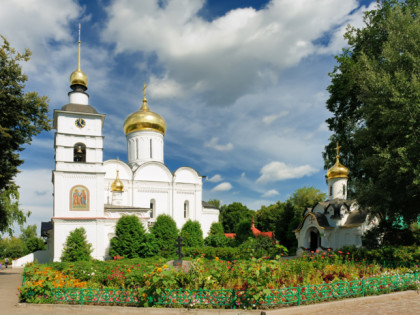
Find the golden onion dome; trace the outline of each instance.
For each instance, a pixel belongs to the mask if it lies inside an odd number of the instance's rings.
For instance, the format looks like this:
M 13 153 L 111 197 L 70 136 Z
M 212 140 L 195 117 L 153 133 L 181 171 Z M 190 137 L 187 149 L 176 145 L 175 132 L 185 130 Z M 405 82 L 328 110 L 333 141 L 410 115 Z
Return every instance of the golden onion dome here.
M 76 70 L 71 74 L 70 79 L 70 85 L 81 85 L 87 88 L 88 82 L 88 78 L 86 74 L 81 70 L 80 61 L 80 52 L 81 48 L 80 31 L 81 27 L 79 23 L 79 32 L 78 51 L 78 65 Z
M 336 158 L 336 162 L 327 172 L 327 177 L 329 181 L 329 179 L 338 178 L 348 178 L 349 170 L 348 168 L 343 165 L 339 162 L 339 149 L 340 147 L 337 141 L 337 145 L 336 149 L 337 153 Z
M 166 123 L 164 119 L 158 114 L 151 111 L 147 104 L 147 100 L 144 96 L 142 105 L 139 110 L 129 115 L 126 119 L 124 123 L 124 133 L 127 135 L 133 132 L 142 130 L 149 131 L 156 131 L 164 135 L 166 131 Z
M 119 178 L 119 170 L 117 170 L 117 173 L 116 178 L 112 184 L 111 185 L 111 192 L 118 191 L 120 192 L 124 190 L 124 186 L 120 179 Z

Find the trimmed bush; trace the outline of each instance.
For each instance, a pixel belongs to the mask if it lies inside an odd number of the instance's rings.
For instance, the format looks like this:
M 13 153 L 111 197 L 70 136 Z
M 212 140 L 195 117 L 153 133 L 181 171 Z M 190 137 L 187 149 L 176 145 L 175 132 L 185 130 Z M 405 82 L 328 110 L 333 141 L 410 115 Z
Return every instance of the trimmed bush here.
M 184 243 L 189 247 L 199 247 L 203 246 L 204 243 L 203 238 L 203 233 L 201 229 L 201 224 L 197 221 L 188 220 L 183 226 L 180 233 L 181 237 L 184 239 Z
M 176 240 L 178 236 L 178 230 L 175 221 L 168 215 L 159 215 L 155 223 L 151 229 L 151 233 L 155 237 L 157 246 L 158 246 L 160 255 L 167 257 L 171 256 L 171 255 L 175 254 L 176 248 Z
M 117 255 L 122 256 L 125 258 L 131 258 L 144 257 L 143 249 L 142 246 L 145 242 L 145 231 L 143 226 L 140 221 L 136 215 L 123 215 L 118 221 L 116 225 L 116 236 L 111 239 L 111 248 L 109 252 L 110 256 L 113 257 Z
M 88 261 L 92 260 L 91 254 L 93 250 L 91 244 L 87 242 L 85 228 L 77 228 L 70 233 L 66 240 L 61 258 L 63 262 Z
M 243 220 L 239 223 L 238 224 L 235 233 L 236 231 L 236 241 L 240 244 L 246 241 L 250 238 L 254 238 L 254 236 L 251 230 L 251 221 L 247 219 L 246 219 L 244 220 Z

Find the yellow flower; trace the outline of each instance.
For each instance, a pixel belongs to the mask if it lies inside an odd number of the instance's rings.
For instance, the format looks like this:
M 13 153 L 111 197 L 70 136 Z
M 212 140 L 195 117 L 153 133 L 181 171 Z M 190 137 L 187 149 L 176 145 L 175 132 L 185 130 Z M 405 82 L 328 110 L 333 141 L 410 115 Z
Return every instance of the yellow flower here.
M 167 268 L 167 265 L 164 265 L 163 267 L 164 269 Z
M 131 269 L 128 269 L 127 272 L 130 273 L 131 271 Z
M 218 261 L 220 259 L 217 257 L 215 257 L 215 260 Z
M 157 272 L 162 272 L 162 268 L 158 267 L 160 268 L 157 268 Z

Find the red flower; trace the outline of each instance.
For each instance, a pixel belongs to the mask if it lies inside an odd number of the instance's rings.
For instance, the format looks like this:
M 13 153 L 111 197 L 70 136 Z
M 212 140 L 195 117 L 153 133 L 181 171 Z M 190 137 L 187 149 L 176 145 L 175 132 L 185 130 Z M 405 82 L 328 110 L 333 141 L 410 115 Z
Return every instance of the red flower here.
M 340 252 L 339 250 L 338 253 L 342 254 L 341 250 Z

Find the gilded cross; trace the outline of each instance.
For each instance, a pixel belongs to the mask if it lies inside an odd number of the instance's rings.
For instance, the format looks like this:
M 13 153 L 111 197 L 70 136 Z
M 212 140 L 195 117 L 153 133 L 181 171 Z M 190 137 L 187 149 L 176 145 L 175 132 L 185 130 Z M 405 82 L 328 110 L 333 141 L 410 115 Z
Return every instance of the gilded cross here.
M 145 99 L 146 97 L 146 90 L 147 86 L 145 82 L 144 84 L 143 90 L 144 96 Z
M 339 146 L 339 142 L 337 140 L 336 154 L 338 157 L 339 155 L 339 149 L 343 146 Z

